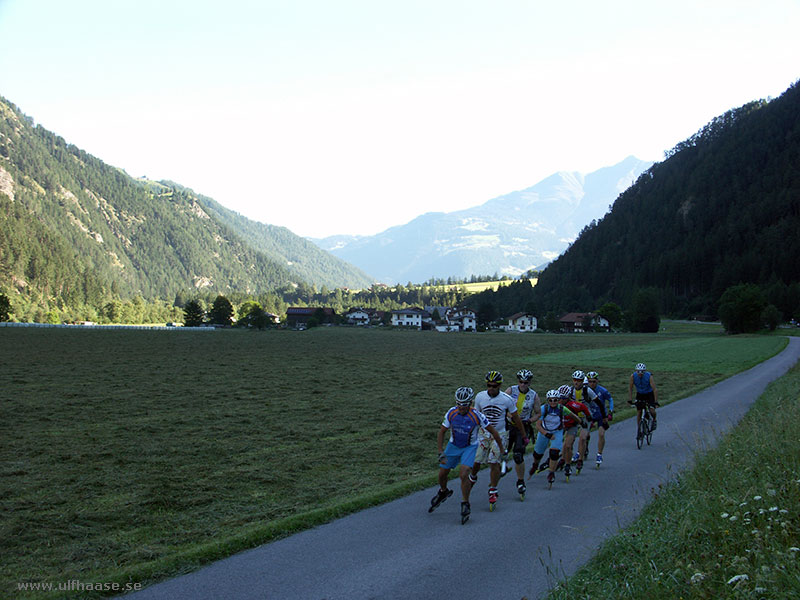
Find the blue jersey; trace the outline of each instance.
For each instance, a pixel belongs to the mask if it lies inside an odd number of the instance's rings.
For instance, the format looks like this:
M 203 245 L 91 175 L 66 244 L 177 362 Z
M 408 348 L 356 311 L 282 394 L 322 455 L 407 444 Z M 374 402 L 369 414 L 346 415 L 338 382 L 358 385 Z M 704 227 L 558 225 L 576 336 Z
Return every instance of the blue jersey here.
M 446 414 L 442 423 L 443 427 L 450 428 L 451 432 L 450 442 L 457 447 L 462 448 L 478 443 L 478 432 L 479 428 L 486 428 L 490 424 L 487 418 L 480 412 L 471 407 L 466 414 L 460 414 L 457 407 L 452 407 Z
M 605 388 L 603 386 L 597 385 L 594 391 L 597 394 L 600 401 L 605 408 L 606 402 L 608 402 L 608 412 L 613 412 L 613 408 L 614 404 L 613 399 L 609 391 Z
M 644 372 L 641 376 L 638 372 L 634 372 L 632 376 L 633 382 L 636 388 L 637 392 L 643 394 L 647 394 L 653 392 L 653 389 L 650 383 L 651 376 L 651 372 Z

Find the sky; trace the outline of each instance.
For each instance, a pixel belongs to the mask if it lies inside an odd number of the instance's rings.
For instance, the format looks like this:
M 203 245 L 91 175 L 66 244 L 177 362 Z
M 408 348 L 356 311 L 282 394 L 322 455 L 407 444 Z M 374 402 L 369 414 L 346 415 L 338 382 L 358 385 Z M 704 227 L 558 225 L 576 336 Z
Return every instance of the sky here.
M 753 100 L 778 96 L 800 76 L 800 0 L 676 0 L 665 2 L 574 0 L 569 2 L 444 0 L 234 0 L 229 2 L 190 0 L 0 0 L 0 94 L 45 128 L 134 177 L 175 181 L 252 219 L 289 228 L 299 236 L 318 237 L 340 234 L 373 235 L 429 211 L 457 211 L 535 184 L 559 170 L 588 173 L 630 157 L 656 161 L 719 114 Z

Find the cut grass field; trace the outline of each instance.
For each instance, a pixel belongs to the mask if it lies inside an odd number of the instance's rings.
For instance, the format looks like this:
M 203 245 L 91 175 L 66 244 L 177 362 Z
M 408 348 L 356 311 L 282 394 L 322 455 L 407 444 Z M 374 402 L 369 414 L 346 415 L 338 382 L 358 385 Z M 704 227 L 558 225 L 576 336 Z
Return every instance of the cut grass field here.
M 4 517 L 1 526 L 0 596 L 57 597 L 65 594 L 18 593 L 19 582 L 101 581 L 147 583 L 183 572 L 235 552 L 434 484 L 435 435 L 457 386 L 483 387 L 482 376 L 489 369 L 501 369 L 510 385 L 518 368 L 532 368 L 538 393 L 568 382 L 573 369 L 596 369 L 620 406 L 624 407 L 632 364 L 644 359 L 655 374 L 663 403 L 674 401 L 779 352 L 786 340 L 769 336 L 725 336 L 715 333 L 664 332 L 654 335 L 447 334 L 320 327 L 309 331 L 216 332 L 9 328 L 0 330 L 0 363 L 5 382 L 0 407 L 0 500 Z

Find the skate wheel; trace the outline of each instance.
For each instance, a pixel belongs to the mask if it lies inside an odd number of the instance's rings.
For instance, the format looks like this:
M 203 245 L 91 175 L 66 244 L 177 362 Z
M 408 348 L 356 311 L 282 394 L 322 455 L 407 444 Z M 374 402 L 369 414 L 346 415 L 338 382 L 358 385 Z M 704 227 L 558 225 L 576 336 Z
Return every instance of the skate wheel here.
M 490 512 L 493 512 L 495 509 L 496 504 L 494 503 L 490 503 L 489 508 Z
M 462 525 L 466 523 L 469 519 L 469 515 L 465 516 L 462 516 L 461 521 L 461 523 Z

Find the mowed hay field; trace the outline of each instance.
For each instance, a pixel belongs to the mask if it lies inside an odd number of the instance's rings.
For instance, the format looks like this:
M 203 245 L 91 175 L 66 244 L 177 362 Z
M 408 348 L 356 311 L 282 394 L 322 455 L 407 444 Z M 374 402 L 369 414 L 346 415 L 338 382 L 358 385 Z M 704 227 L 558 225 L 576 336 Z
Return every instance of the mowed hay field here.
M 625 405 L 628 378 L 634 363 L 644 360 L 655 375 L 663 403 L 679 399 L 779 352 L 786 340 L 770 336 L 724 336 L 714 332 L 643 335 L 456 334 L 323 327 L 306 331 L 170 331 L 1 328 L 0 347 L 3 381 L 0 403 L 0 555 L 0 597 L 17 596 L 17 582 L 62 581 L 148 582 L 184 571 L 242 549 L 435 483 L 436 433 L 456 387 L 467 384 L 481 390 L 486 370 L 502 370 L 509 386 L 520 367 L 534 370 L 533 386 L 540 394 L 569 381 L 573 369 L 596 370 L 621 407 Z

